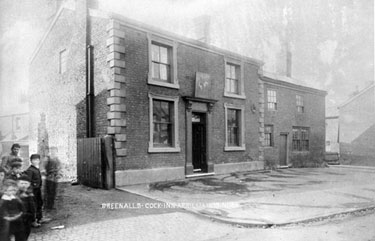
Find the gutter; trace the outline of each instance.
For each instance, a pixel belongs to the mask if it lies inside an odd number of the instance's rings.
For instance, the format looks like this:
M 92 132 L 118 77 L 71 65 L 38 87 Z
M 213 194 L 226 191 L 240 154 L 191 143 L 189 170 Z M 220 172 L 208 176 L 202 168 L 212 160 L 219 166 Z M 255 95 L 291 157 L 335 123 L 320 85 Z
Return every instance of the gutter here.
M 86 135 L 89 139 L 89 137 L 94 137 L 95 133 L 94 122 L 94 75 L 93 71 L 94 67 L 93 60 L 93 47 L 91 44 L 91 21 L 89 13 L 88 1 L 86 1 L 85 11 L 86 23 L 86 80 Z

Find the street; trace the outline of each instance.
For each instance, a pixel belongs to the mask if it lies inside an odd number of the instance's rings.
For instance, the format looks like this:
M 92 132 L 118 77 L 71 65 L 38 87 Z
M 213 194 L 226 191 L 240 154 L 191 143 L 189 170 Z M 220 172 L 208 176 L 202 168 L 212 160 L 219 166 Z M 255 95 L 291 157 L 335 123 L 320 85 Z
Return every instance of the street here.
M 29 240 L 88 240 L 92 241 L 97 240 L 161 240 L 165 241 L 172 240 L 208 240 L 212 241 L 227 240 L 260 240 L 297 241 L 301 240 L 305 241 L 332 240 L 348 240 L 364 241 L 375 240 L 375 231 L 374 227 L 375 219 L 375 213 L 373 212 L 364 216 L 351 216 L 309 224 L 288 227 L 267 229 L 235 227 L 231 225 L 211 221 L 194 215 L 181 212 L 175 212 L 166 214 L 146 215 L 136 217 L 116 219 L 99 222 L 95 222 L 60 230 L 53 230 L 32 236 Z
M 171 182 L 149 185 L 149 191 L 144 190 L 142 186 L 127 187 L 130 190 L 137 191 L 143 195 L 118 190 L 105 190 L 88 188 L 84 186 L 61 185 L 57 202 L 57 209 L 52 213 L 53 221 L 44 225 L 41 229 L 34 229 L 29 240 L 181 240 L 305 240 L 375 240 L 375 212 L 372 185 L 375 173 L 372 169 L 332 168 L 321 169 L 293 169 L 262 173 L 243 173 L 232 180 L 230 175 L 207 179 L 190 180 L 185 183 Z M 214 209 L 222 213 L 208 213 L 204 207 L 199 213 L 193 208 L 170 207 L 166 203 L 193 203 L 194 195 L 199 196 L 203 204 L 214 200 L 219 203 L 230 198 L 233 203 L 251 203 L 242 207 L 246 217 L 258 215 L 258 219 L 285 220 L 284 225 L 254 227 L 239 225 L 244 219 L 240 216 L 226 220 L 219 214 L 227 212 L 227 217 L 232 212 L 237 215 L 239 208 L 228 208 Z M 240 187 L 234 183 L 241 183 L 248 188 Z M 293 222 L 296 217 L 304 222 Z M 308 205 L 309 199 L 313 199 L 312 204 Z M 253 218 L 248 222 L 252 223 L 257 220 Z M 247 191 L 238 193 L 239 189 Z M 281 184 L 282 188 L 274 189 Z M 202 181 L 208 185 L 202 186 Z M 328 213 L 337 215 L 323 215 Z M 166 201 L 161 201 L 161 196 Z

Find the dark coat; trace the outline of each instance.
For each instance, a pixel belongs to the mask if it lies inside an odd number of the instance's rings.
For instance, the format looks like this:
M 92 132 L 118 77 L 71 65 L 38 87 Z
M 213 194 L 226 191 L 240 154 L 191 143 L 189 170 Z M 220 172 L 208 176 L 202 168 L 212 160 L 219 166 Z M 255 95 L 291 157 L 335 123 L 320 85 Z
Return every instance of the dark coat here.
M 25 224 L 25 225 L 29 225 L 35 220 L 36 210 L 35 202 L 33 194 L 28 192 L 19 192 L 18 195 L 24 205 L 25 211 L 23 215 L 23 220 Z
M 61 176 L 61 167 L 59 159 L 55 157 L 54 158 L 50 157 L 47 157 L 47 160 L 44 166 L 46 174 L 46 179 L 50 181 L 57 182 L 58 180 Z
M 42 180 L 41 173 L 39 169 L 32 165 L 24 172 L 30 178 L 31 182 L 31 187 L 33 187 L 33 189 L 40 188 L 41 188 L 42 184 Z

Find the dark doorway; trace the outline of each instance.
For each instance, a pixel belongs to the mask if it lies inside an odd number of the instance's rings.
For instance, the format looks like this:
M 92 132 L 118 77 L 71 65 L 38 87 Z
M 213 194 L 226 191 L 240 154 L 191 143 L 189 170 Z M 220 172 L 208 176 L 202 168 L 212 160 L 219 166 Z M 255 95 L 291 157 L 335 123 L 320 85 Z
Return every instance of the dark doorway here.
M 192 115 L 192 148 L 193 166 L 194 172 L 207 172 L 206 151 L 206 114 L 202 113 L 197 113 L 193 112 Z
M 282 166 L 287 166 L 287 134 L 280 134 L 280 138 L 279 153 L 279 165 Z

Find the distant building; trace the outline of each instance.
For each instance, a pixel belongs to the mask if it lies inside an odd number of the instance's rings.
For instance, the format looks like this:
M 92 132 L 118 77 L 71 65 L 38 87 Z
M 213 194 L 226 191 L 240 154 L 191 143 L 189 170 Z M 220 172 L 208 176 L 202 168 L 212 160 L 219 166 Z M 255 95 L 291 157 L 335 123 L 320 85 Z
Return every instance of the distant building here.
M 326 119 L 326 152 L 337 153 L 338 155 L 340 151 L 339 146 L 339 116 L 337 115 L 333 116 L 327 116 Z
M 375 84 L 372 84 L 358 93 L 339 106 L 339 132 L 340 154 L 342 157 L 356 159 L 360 165 L 361 159 L 366 159 L 375 161 L 375 88 Z
M 29 146 L 28 142 L 29 124 L 29 113 L 21 113 L 17 114 L 4 115 L 0 116 L 0 156 L 9 153 L 11 146 L 15 143 L 21 144 L 20 156 L 25 160 L 29 160 Z

